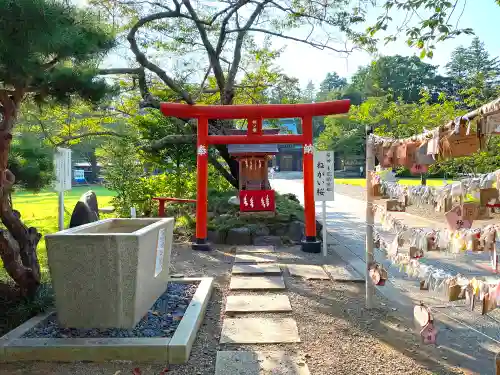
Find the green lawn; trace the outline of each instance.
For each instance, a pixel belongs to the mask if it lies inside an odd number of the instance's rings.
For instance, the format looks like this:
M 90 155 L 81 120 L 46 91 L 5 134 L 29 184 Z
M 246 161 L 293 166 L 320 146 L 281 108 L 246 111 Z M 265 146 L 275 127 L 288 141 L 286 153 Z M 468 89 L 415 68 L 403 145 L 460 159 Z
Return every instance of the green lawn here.
M 336 184 L 352 185 L 357 186 L 366 186 L 366 180 L 363 178 L 336 178 L 335 181 Z M 399 179 L 398 182 L 403 185 L 407 186 L 420 185 L 420 179 L 418 178 L 416 179 Z M 444 185 L 444 179 L 427 179 L 427 186 L 440 186 Z M 452 180 L 447 180 L 446 183 L 452 183 Z
M 58 221 L 58 200 L 57 193 L 47 190 L 36 194 L 24 191 L 16 192 L 13 196 L 13 207 L 21 213 L 21 217 L 26 225 L 36 227 L 43 236 L 57 231 Z M 97 195 L 99 207 L 110 206 L 110 201 L 114 195 L 112 191 L 100 186 L 82 186 L 73 188 L 72 190 L 65 193 L 65 227 L 68 227 L 72 211 L 76 203 L 82 194 L 89 190 L 93 190 Z M 37 251 L 44 279 L 47 280 L 48 274 L 45 242 L 42 236 Z M 1 264 L 0 271 L 0 280 L 7 280 L 8 276 L 3 268 L 3 264 Z

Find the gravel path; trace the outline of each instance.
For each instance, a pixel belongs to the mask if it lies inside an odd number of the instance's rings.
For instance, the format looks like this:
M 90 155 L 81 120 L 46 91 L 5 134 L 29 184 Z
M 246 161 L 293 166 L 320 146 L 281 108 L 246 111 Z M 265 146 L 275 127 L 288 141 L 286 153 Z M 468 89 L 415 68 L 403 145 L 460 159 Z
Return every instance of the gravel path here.
M 371 311 L 364 310 L 364 284 L 346 284 L 327 281 L 307 281 L 291 277 L 284 271 L 285 282 L 293 310 L 290 316 L 297 321 L 302 344 L 262 345 L 265 350 L 283 349 L 291 353 L 299 353 L 306 361 L 312 375 L 363 374 L 463 374 L 463 372 L 451 369 L 441 364 L 442 360 L 431 347 L 422 346 L 415 334 L 408 316 L 390 307 L 390 303 L 382 298 L 379 308 Z M 229 273 L 233 262 L 234 248 L 226 247 L 207 253 L 191 251 L 187 246 L 177 246 L 173 251 L 172 258 L 173 272 L 187 276 L 216 276 L 216 286 L 210 302 L 204 322 L 199 332 L 188 364 L 169 367 L 168 375 L 214 375 L 216 350 L 234 349 L 243 350 L 250 348 L 257 350 L 259 345 L 219 345 L 223 308 L 228 292 Z M 141 375 L 159 375 L 165 366 L 121 362 L 100 364 L 83 363 L 67 364 L 62 363 L 0 364 L 0 374 L 46 375 L 50 374 L 61 375 L 131 375 L 136 367 L 141 369 Z M 302 253 L 298 247 L 292 247 L 278 254 L 281 263 L 321 263 L 320 255 Z M 327 262 L 333 264 L 340 262 L 331 249 Z

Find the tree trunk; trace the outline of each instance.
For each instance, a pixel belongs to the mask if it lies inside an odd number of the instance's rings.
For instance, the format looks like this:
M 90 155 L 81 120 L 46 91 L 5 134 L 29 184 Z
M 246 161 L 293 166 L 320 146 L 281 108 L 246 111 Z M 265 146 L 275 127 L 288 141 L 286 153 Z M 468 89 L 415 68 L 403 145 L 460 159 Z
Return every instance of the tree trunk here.
M 176 180 L 175 197 L 182 198 L 181 194 L 181 181 L 182 177 L 181 172 L 181 155 L 179 149 L 176 149 Z
M 227 181 L 237 189 L 239 189 L 239 164 L 237 160 L 229 154 L 227 145 L 216 145 L 215 147 L 218 151 L 220 156 L 222 157 L 229 167 L 230 173 L 234 179 L 234 182 L 226 178 Z M 209 122 L 209 132 L 213 134 L 213 133 L 224 134 L 224 130 L 225 124 L 229 124 L 225 121 L 214 120 Z M 231 105 L 234 97 L 234 90 L 231 90 L 228 95 L 222 103 L 225 105 Z
M 427 176 L 426 178 L 425 174 L 421 174 L 421 184 L 422 186 L 426 186 L 427 182 Z
M 6 91 L 0 90 L 0 203 L 0 219 L 8 231 L 0 231 L 0 254 L 7 272 L 20 287 L 24 296 L 34 297 L 40 283 L 40 268 L 37 256 L 36 249 L 41 236 L 35 228 L 25 226 L 21 220 L 19 212 L 13 210 L 9 196 L 16 178 L 8 168 L 8 159 L 12 137 L 12 131 L 17 114 L 18 106 L 22 98 L 22 93 L 15 92 L 12 96 Z
M 217 145 L 216 147 L 221 157 L 225 160 L 228 165 L 229 166 L 231 175 L 233 176 L 236 182 L 234 185 L 233 181 L 229 181 L 234 187 L 238 189 L 239 185 L 239 164 L 235 158 L 231 156 L 230 155 L 228 151 L 227 145 Z
M 95 149 L 92 149 L 92 151 L 88 153 L 88 158 L 90 165 L 90 182 L 92 183 L 96 183 L 98 179 L 98 172 L 97 157 L 95 151 Z

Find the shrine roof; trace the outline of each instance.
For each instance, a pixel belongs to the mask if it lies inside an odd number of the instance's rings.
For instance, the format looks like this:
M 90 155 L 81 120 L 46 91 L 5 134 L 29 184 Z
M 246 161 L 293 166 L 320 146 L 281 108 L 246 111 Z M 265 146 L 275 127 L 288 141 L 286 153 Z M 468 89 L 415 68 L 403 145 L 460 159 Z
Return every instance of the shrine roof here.
M 276 154 L 279 152 L 277 144 L 228 144 L 228 150 L 229 154 Z

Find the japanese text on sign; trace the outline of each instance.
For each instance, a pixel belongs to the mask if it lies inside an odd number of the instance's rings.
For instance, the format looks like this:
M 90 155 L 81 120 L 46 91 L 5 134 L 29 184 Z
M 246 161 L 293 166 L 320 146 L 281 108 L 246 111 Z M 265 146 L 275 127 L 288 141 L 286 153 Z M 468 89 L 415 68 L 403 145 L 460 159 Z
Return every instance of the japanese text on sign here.
M 72 184 L 71 149 L 57 148 L 55 155 L 54 161 L 55 171 L 56 178 L 54 187 L 56 192 L 62 192 L 67 190 L 71 190 Z
M 334 155 L 333 151 L 316 151 L 314 154 L 314 170 L 315 178 L 314 183 L 315 201 L 334 201 Z

